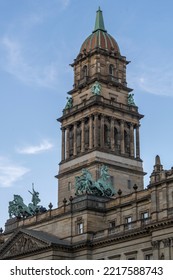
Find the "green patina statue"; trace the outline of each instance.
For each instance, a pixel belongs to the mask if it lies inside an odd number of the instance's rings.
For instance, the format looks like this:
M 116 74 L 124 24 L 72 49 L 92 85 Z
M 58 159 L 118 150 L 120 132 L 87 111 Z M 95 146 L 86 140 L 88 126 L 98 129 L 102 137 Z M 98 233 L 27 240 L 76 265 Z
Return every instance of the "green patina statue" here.
M 136 106 L 134 100 L 134 94 L 129 94 L 128 97 L 128 105 L 135 106 Z
M 95 95 L 100 95 L 101 91 L 101 84 L 100 83 L 96 81 L 93 86 L 92 85 L 91 92 Z
M 67 97 L 66 100 L 67 98 L 67 102 L 65 108 L 65 109 L 69 109 L 73 107 L 73 101 L 72 97 Z
M 32 184 L 32 193 L 30 190 L 29 192 L 32 196 L 32 203 L 29 203 L 27 207 L 23 201 L 23 198 L 19 195 L 14 195 L 14 197 L 13 201 L 10 201 L 9 203 L 8 210 L 10 219 L 11 218 L 14 216 L 15 217 L 21 218 L 21 217 L 25 218 L 29 216 L 35 215 L 37 213 L 41 213 L 47 211 L 45 207 L 38 205 L 39 201 L 40 203 L 39 193 L 34 190 L 34 186 Z
M 104 165 L 103 164 L 100 170 L 100 178 L 96 181 L 94 181 L 90 172 L 86 169 L 82 169 L 82 175 L 80 176 L 76 176 L 75 179 L 75 183 L 76 195 L 87 194 L 85 193 L 92 194 L 99 196 L 105 196 L 110 197 L 114 195 L 115 193 L 115 191 L 110 181 L 110 176 L 108 172 L 108 167 Z

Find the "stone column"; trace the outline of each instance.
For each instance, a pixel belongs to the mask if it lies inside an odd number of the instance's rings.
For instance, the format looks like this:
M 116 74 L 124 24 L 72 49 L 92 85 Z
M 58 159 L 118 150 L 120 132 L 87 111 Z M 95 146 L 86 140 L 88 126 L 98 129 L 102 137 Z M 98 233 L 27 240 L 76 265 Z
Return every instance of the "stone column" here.
M 61 142 L 62 147 L 61 154 L 62 156 L 61 157 L 62 161 L 65 160 L 65 128 L 63 127 L 61 128 L 62 132 L 62 144 Z
M 98 147 L 98 114 L 95 114 L 94 117 L 94 146 L 95 148 Z
M 101 148 L 104 148 L 104 115 L 101 115 L 101 123 L 100 136 L 100 140 Z
M 121 138 L 121 154 L 124 154 L 125 153 L 124 140 L 124 122 L 125 121 L 121 120 L 120 128 Z
M 164 248 L 164 259 L 166 260 L 170 260 L 171 258 L 171 240 L 172 239 L 168 238 L 163 240 Z
M 85 119 L 82 119 L 81 126 L 81 152 L 84 152 L 85 150 Z
M 92 149 L 93 147 L 93 118 L 92 114 L 89 118 L 89 149 Z
M 151 242 L 152 246 L 153 254 L 153 259 L 155 260 L 159 260 L 160 258 L 160 241 L 153 241 Z
M 73 141 L 73 155 L 76 156 L 77 154 L 77 141 L 76 143 L 77 137 L 77 123 L 74 123 L 73 130 L 73 138 L 74 136 Z
M 138 158 L 139 160 L 140 156 L 140 142 L 139 129 L 140 125 L 137 125 L 136 128 L 136 158 Z
M 170 258 L 172 261 L 173 257 L 173 238 L 170 238 Z
M 158 219 L 158 210 L 159 208 L 158 203 L 158 199 L 157 188 L 155 187 L 154 186 L 151 190 L 151 210 L 150 208 L 151 213 L 151 217 L 152 221 L 157 221 Z
M 130 125 L 130 156 L 133 157 L 134 157 L 134 127 L 132 122 Z
M 67 127 L 66 132 L 66 159 L 70 158 L 69 157 L 69 127 Z
M 115 119 L 111 118 L 111 150 L 113 150 L 114 152 L 115 148 L 115 142 L 114 129 L 114 120 Z

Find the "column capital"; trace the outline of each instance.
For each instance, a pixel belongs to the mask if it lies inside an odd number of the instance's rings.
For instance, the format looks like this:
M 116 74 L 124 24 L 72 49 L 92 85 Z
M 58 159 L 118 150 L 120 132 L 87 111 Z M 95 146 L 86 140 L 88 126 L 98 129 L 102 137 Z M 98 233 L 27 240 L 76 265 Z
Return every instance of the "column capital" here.
M 105 114 L 102 113 L 100 114 L 101 118 L 105 118 Z
M 84 123 L 86 119 L 84 116 L 81 120 L 81 123 Z
M 163 240 L 162 241 L 164 245 L 164 247 L 170 247 L 171 243 L 171 239 L 169 238 Z
M 152 241 L 151 244 L 154 250 L 155 249 L 159 249 L 160 245 L 160 241 Z
M 134 127 L 136 125 L 134 123 L 130 122 L 129 125 L 130 123 L 130 127 Z
M 137 124 L 135 124 L 135 128 L 138 128 L 142 125 L 139 123 Z
M 115 123 L 115 119 L 111 117 L 111 124 L 114 124 Z

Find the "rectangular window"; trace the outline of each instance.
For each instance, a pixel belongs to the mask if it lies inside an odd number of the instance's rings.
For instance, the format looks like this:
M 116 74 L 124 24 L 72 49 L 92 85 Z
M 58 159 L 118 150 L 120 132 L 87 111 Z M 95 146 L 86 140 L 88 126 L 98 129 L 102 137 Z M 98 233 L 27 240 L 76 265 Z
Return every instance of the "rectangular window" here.
M 109 228 L 115 228 L 116 224 L 116 222 L 115 221 L 111 221 L 109 224 Z
M 144 219 L 148 219 L 149 218 L 149 214 L 146 210 L 146 212 L 144 212 L 141 214 L 141 218 Z
M 125 228 L 127 229 L 131 229 L 132 227 L 132 217 L 130 216 L 128 217 L 126 217 L 125 220 Z
M 145 225 L 149 223 L 150 221 L 149 217 L 149 213 L 150 212 L 146 211 L 142 213 L 141 214 L 141 225 Z
M 153 255 L 151 254 L 146 254 L 145 257 L 146 260 L 152 260 L 153 259 Z
M 132 217 L 130 216 L 125 218 L 125 223 L 128 224 L 132 222 Z
M 82 223 L 78 223 L 77 226 L 77 234 L 82 234 L 83 232 L 83 223 L 81 222 Z

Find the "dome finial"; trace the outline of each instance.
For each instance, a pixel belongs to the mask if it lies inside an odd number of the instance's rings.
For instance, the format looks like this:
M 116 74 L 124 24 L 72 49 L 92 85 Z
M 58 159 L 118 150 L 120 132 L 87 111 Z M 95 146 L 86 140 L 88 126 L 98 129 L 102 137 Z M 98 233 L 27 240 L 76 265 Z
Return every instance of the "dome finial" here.
M 93 32 L 98 31 L 96 30 L 101 30 L 105 32 L 106 32 L 104 25 L 104 22 L 102 12 L 100 8 L 100 5 L 97 11 L 95 23 L 95 27 Z

